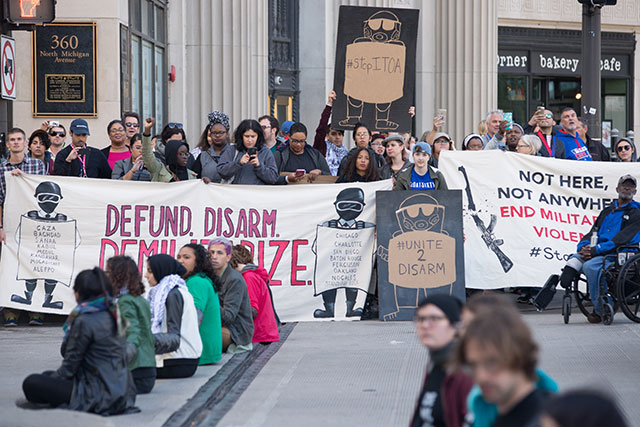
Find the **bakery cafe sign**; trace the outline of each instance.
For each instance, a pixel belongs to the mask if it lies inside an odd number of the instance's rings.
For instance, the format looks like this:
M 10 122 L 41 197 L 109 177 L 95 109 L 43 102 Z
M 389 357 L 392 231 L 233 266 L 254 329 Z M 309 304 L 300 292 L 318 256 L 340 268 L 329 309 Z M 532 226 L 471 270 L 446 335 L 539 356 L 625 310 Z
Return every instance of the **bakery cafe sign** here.
M 498 54 L 498 68 L 500 72 L 512 72 L 517 71 L 521 72 L 530 70 L 533 74 L 558 75 L 575 75 L 581 73 L 581 55 L 572 53 L 532 52 L 507 52 Z M 602 55 L 600 63 L 600 68 L 603 75 L 608 75 L 625 76 L 629 74 L 629 57 L 626 55 Z

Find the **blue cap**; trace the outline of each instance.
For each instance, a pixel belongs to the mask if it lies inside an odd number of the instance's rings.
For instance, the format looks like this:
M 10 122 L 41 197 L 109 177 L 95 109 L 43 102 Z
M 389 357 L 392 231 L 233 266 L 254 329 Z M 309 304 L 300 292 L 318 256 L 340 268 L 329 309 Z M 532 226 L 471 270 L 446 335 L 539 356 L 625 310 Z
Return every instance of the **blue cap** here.
M 74 133 L 75 134 L 81 134 L 90 135 L 88 124 L 84 119 L 78 118 L 74 120 L 73 120 L 70 126 L 70 131 Z
M 291 126 L 295 123 L 292 121 L 285 121 L 282 125 L 281 127 L 282 133 L 286 134 L 290 134 L 289 133 Z
M 432 150 L 430 145 L 424 141 L 420 141 L 415 144 L 413 148 L 413 153 L 419 152 L 424 153 L 430 155 L 432 154 Z

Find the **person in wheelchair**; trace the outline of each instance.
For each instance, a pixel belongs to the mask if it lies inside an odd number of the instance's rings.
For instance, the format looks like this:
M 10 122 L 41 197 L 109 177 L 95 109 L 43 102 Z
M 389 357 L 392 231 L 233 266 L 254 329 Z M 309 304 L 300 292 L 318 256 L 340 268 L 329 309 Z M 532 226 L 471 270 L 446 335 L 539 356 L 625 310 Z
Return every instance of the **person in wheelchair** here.
M 570 287 L 576 276 L 583 272 L 586 278 L 591 300 L 595 311 L 586 317 L 590 323 L 600 323 L 602 319 L 602 306 L 600 298 L 600 284 L 603 277 L 603 273 L 615 260 L 603 259 L 606 254 L 615 254 L 617 248 L 626 245 L 632 245 L 640 243 L 640 204 L 632 199 L 636 193 L 637 181 L 634 176 L 627 174 L 620 177 L 616 189 L 619 199 L 602 210 L 592 228 L 577 245 L 577 253 L 572 255 L 563 269 L 559 279 L 560 285 L 565 289 Z M 558 275 L 553 275 L 545 286 L 553 292 L 558 282 Z M 603 283 L 604 289 L 607 290 L 607 284 Z M 555 276 L 555 280 L 551 279 Z

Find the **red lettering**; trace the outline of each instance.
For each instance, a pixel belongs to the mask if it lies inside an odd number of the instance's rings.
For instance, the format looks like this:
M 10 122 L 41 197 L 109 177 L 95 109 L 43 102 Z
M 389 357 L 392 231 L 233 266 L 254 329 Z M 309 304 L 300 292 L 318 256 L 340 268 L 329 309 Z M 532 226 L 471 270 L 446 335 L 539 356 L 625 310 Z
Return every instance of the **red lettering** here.
M 142 216 L 142 211 L 146 211 L 150 208 L 147 206 L 136 205 L 134 210 L 135 212 L 135 220 L 134 229 L 135 235 L 136 237 L 140 236 L 140 223 L 144 221 L 144 219 Z
M 100 268 L 104 269 L 105 265 L 105 260 L 114 256 L 118 256 L 118 247 L 116 243 L 110 239 L 104 239 L 104 237 L 101 241 L 101 247 L 99 259 L 99 264 Z M 111 247 L 113 251 L 113 255 L 107 257 L 106 254 L 107 246 Z
M 105 236 L 110 236 L 114 234 L 117 230 L 119 226 L 119 219 L 118 210 L 116 206 L 109 204 L 107 206 L 106 225 Z M 113 221 L 113 226 L 112 224 Z
M 277 250 L 272 262 L 271 267 L 268 274 L 270 278 L 273 277 L 278 265 L 281 260 L 285 250 L 289 243 L 289 241 L 283 240 L 273 240 L 269 242 L 269 246 L 272 247 L 277 246 Z M 270 281 L 270 285 L 275 286 L 281 286 L 282 282 L 279 280 Z
M 122 205 L 121 208 L 121 218 L 120 222 L 121 224 L 121 228 L 120 235 L 123 237 L 130 237 L 131 233 L 125 230 L 125 225 L 131 223 L 131 219 L 126 217 L 126 211 L 130 210 L 131 209 L 131 205 Z
M 297 286 L 306 285 L 306 282 L 297 279 L 297 275 L 298 271 L 303 271 L 307 269 L 307 267 L 298 265 L 298 247 L 301 245 L 308 245 L 308 240 L 292 240 L 292 252 L 291 275 L 291 286 Z

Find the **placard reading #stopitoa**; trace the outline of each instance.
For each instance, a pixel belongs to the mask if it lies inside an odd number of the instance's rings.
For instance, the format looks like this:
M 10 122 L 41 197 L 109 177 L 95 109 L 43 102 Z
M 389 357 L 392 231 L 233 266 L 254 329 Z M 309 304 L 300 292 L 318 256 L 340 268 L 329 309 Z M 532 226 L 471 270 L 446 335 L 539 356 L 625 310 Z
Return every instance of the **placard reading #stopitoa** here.
M 380 191 L 376 193 L 378 245 L 377 249 L 378 275 L 379 309 L 381 320 L 412 320 L 419 301 L 433 293 L 443 293 L 454 295 L 464 302 L 465 284 L 462 222 L 462 193 L 459 189 L 446 191 Z

